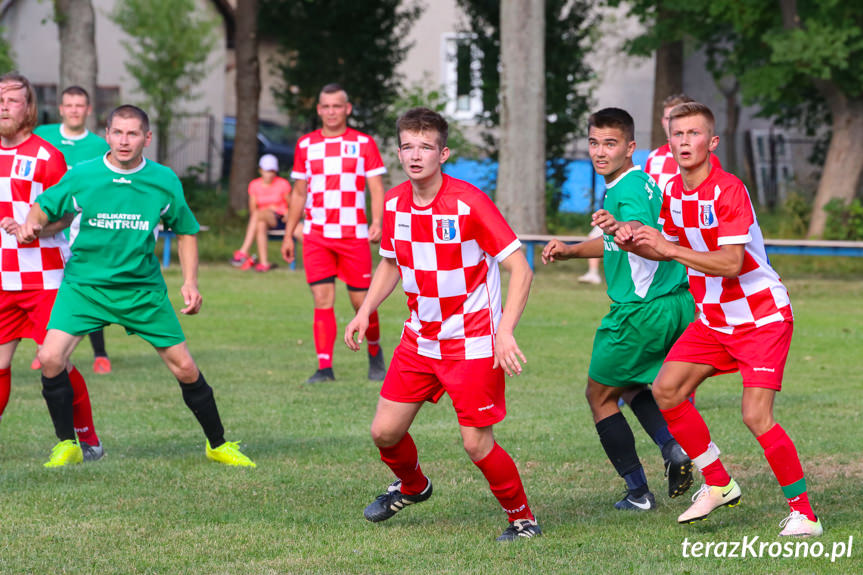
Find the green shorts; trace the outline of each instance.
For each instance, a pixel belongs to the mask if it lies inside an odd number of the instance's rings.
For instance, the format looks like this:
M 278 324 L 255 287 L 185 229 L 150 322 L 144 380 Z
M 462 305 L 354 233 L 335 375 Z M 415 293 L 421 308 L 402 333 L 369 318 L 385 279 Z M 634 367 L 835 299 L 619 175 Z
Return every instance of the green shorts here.
M 693 298 L 688 290 L 684 289 L 645 303 L 613 303 L 608 314 L 604 317 L 596 333 L 588 375 L 593 380 L 603 385 L 619 387 L 634 384 L 649 384 L 653 382 L 669 350 L 677 339 L 694 319 L 695 307 Z
M 184 342 L 185 337 L 176 314 L 165 291 L 121 288 L 109 288 L 68 283 L 64 281 L 59 288 L 47 329 L 55 329 L 78 336 L 100 329 L 109 324 L 116 324 L 124 327 L 129 335 L 136 334 L 158 348 L 165 348 Z

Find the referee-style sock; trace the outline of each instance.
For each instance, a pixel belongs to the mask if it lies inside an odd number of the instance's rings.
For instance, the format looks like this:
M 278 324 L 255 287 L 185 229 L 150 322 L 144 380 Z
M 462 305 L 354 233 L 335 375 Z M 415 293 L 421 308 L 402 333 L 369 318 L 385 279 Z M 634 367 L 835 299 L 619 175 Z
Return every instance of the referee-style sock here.
M 687 399 L 677 406 L 667 410 L 660 410 L 667 423 L 670 432 L 703 475 L 706 484 L 714 486 L 725 486 L 731 481 L 731 477 L 719 459 L 719 449 L 712 443 L 708 427 L 702 417 L 692 403 Z
M 766 458 L 779 483 L 792 511 L 798 511 L 813 521 L 817 520 L 809 502 L 805 478 L 796 448 L 792 441 L 785 431 L 779 424 L 775 424 L 772 428 L 762 435 L 756 438 L 762 447 Z
M 372 356 L 376 356 L 380 350 L 379 342 L 380 338 L 379 318 L 377 310 L 369 315 L 369 324 L 366 333 L 366 338 L 368 346 L 368 353 Z
M 185 403 L 195 416 L 202 428 L 210 444 L 211 448 L 215 449 L 225 443 L 224 432 L 212 389 L 205 380 L 203 374 L 199 371 L 198 379 L 194 382 L 190 383 L 179 382 Z
M 72 387 L 74 396 L 73 403 L 73 420 L 75 431 L 78 435 L 78 439 L 90 445 L 99 445 L 100 441 L 95 431 L 90 400 L 84 377 L 74 366 L 68 373 L 70 383 Z
M 488 481 L 491 490 L 507 514 L 510 522 L 520 519 L 536 520 L 528 505 L 527 499 L 517 467 L 508 453 L 495 442 L 491 451 L 485 458 L 473 462 L 480 470 Z
M 88 334 L 94 353 L 94 357 L 107 357 L 107 354 L 105 346 L 104 333 L 104 329 L 98 329 L 100 330 L 93 331 Z
M 629 493 L 635 497 L 642 497 L 648 490 L 647 481 L 636 451 L 634 437 L 628 422 L 622 413 L 618 412 L 613 415 L 599 421 L 595 425 L 601 443 L 610 461 L 619 475 L 625 480 Z
M 0 369 L 0 417 L 1 419 L 9 400 L 11 389 L 11 368 L 7 368 L 5 369 Z
M 42 394 L 46 402 L 55 430 L 56 437 L 61 441 L 76 439 L 73 420 L 73 406 L 74 394 L 67 371 L 64 369 L 61 373 L 54 377 L 49 378 L 43 375 L 41 378 L 42 382 Z
M 319 364 L 319 369 L 323 369 L 332 367 L 332 359 L 337 331 L 337 323 L 334 308 L 314 308 L 314 326 L 313 331 L 314 335 L 315 347 Z
M 630 404 L 631 409 L 638 419 L 642 427 L 660 448 L 673 438 L 663 417 L 653 397 L 651 390 L 645 387 L 642 391 L 635 395 Z
M 380 458 L 393 472 L 398 479 L 402 482 L 400 490 L 403 494 L 413 495 L 421 493 L 427 486 L 427 480 L 422 471 L 418 461 L 418 454 L 414 441 L 409 433 L 405 433 L 401 440 L 395 445 L 388 447 L 379 447 Z

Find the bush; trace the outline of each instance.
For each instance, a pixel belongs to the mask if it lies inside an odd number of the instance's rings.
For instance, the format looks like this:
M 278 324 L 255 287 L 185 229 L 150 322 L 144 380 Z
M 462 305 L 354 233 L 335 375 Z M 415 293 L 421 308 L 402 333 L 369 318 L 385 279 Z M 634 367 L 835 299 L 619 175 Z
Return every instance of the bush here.
M 859 199 L 855 199 L 848 204 L 839 199 L 833 199 L 825 205 L 824 209 L 827 214 L 827 222 L 823 238 L 830 240 L 863 240 L 863 205 Z

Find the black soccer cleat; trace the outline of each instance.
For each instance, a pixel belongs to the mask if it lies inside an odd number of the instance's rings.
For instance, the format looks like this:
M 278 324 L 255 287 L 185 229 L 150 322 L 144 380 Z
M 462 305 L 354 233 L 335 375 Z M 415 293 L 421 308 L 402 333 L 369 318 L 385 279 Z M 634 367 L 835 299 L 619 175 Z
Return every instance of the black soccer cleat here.
M 330 367 L 327 368 L 319 369 L 310 377 L 304 383 L 316 383 L 335 380 L 333 369 Z
M 668 480 L 668 494 L 670 498 L 675 498 L 685 493 L 693 485 L 693 478 L 692 474 L 693 464 L 689 457 L 677 442 L 673 439 L 663 446 L 662 452 L 665 465 L 665 475 Z
M 655 498 L 653 494 L 649 491 L 640 497 L 635 497 L 628 492 L 622 499 L 614 504 L 615 509 L 629 511 L 648 511 L 656 508 Z
M 543 532 L 536 520 L 524 519 L 516 519 L 505 529 L 501 535 L 496 538 L 496 541 L 503 542 L 513 541 L 541 536 Z
M 377 355 L 368 355 L 369 362 L 368 375 L 368 380 L 373 381 L 384 381 L 387 372 L 385 362 L 383 350 L 379 347 Z
M 400 480 L 395 481 L 388 487 L 386 492 L 380 495 L 364 509 L 364 514 L 365 519 L 371 522 L 378 522 L 387 520 L 408 505 L 425 501 L 431 497 L 433 491 L 432 482 L 426 477 L 428 483 L 425 489 L 419 494 L 403 494 L 400 490 L 401 484 Z

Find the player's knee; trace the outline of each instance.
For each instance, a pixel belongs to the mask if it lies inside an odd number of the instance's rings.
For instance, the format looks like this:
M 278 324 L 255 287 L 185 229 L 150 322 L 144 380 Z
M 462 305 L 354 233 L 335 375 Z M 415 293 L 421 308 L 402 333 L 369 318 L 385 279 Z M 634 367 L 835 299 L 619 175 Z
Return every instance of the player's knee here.
M 754 408 L 743 404 L 742 409 L 742 420 L 749 430 L 757 437 L 769 431 L 775 423 L 771 412 L 766 412 L 759 408 Z
M 487 456 L 491 451 L 494 445 L 494 441 L 493 438 L 482 436 L 476 436 L 478 437 L 463 438 L 463 446 L 467 454 L 472 461 L 479 461 Z
M 43 372 L 49 377 L 53 377 L 59 374 L 66 366 L 66 360 L 60 352 L 43 346 L 37 353 Z
M 404 435 L 404 433 L 399 430 L 380 424 L 377 421 L 373 422 L 370 430 L 372 439 L 375 445 L 380 448 L 391 447 L 399 442 Z
M 674 385 L 671 381 L 663 379 L 657 379 L 652 386 L 651 390 L 655 400 L 660 409 L 669 409 L 675 406 L 681 402 L 675 400 L 680 396 L 678 386 Z

